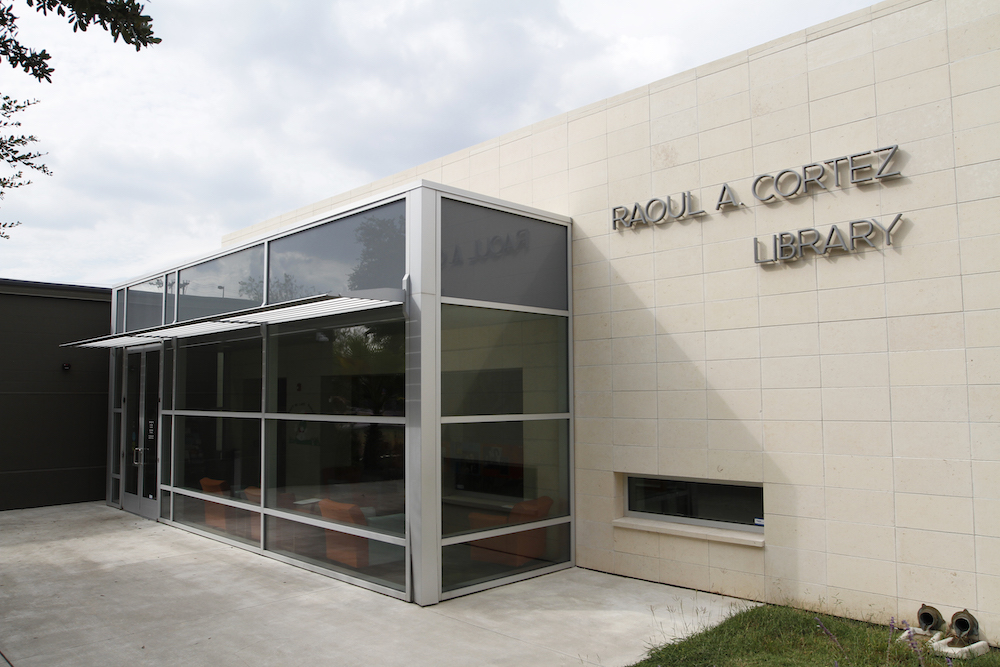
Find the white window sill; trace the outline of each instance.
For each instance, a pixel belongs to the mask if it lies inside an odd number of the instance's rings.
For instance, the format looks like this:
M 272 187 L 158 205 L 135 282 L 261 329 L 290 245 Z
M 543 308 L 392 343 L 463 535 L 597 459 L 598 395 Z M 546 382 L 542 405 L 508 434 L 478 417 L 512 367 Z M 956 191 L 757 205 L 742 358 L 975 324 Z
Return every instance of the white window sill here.
M 612 524 L 616 527 L 704 540 L 728 543 L 760 548 L 765 546 L 764 535 L 746 531 L 723 529 L 631 517 L 624 517 L 613 520 Z

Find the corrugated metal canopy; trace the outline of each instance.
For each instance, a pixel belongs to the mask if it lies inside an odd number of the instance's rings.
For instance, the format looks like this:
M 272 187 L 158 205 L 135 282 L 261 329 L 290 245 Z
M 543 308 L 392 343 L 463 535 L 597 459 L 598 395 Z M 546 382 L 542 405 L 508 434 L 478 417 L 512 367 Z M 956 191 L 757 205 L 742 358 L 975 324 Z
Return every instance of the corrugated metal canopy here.
M 403 305 L 401 300 L 394 300 L 326 295 L 301 300 L 288 304 L 284 304 L 225 314 L 182 323 L 161 326 L 144 330 L 112 335 L 63 344 L 64 347 L 101 348 L 125 347 L 177 338 L 184 338 L 258 326 L 263 323 L 273 324 Z M 403 299 L 403 292 L 399 291 L 399 298 Z

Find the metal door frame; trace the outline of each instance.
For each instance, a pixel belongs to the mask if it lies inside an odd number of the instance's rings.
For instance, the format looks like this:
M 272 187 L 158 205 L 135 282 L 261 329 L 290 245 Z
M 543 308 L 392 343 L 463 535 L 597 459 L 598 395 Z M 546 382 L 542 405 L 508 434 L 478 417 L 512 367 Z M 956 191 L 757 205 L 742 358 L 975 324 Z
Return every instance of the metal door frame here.
M 120 496 L 122 509 L 155 521 L 160 516 L 159 463 L 161 444 L 162 367 L 163 359 L 163 344 L 156 344 L 141 347 L 127 348 L 122 351 L 123 357 L 121 384 L 122 388 L 122 422 L 120 448 L 121 491 Z M 151 421 L 155 422 L 154 443 L 151 447 L 137 447 L 133 454 L 133 460 L 127 460 L 129 430 L 127 426 L 129 411 L 133 408 L 127 404 L 129 392 L 128 379 L 129 359 L 131 355 L 138 355 L 140 360 L 139 387 L 137 402 L 138 417 L 142 433 L 146 434 L 146 424 Z M 157 352 L 156 414 L 151 418 L 145 414 L 149 352 Z M 127 466 L 138 466 L 137 477 L 136 494 L 127 492 L 125 482 Z M 154 487 L 153 498 L 149 498 L 148 490 L 144 488 L 144 467 L 154 465 Z M 151 451 L 151 456 L 147 460 L 147 453 Z

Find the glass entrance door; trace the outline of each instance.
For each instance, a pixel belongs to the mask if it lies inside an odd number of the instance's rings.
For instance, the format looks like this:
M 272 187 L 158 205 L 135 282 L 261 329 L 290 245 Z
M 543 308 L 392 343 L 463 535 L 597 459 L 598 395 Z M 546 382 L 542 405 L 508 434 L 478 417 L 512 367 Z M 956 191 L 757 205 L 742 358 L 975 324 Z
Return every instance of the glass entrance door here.
M 124 424 L 121 447 L 122 457 L 121 466 L 123 477 L 122 509 L 155 520 L 159 514 L 157 471 L 160 410 L 160 349 L 127 352 L 123 371 L 124 397 Z

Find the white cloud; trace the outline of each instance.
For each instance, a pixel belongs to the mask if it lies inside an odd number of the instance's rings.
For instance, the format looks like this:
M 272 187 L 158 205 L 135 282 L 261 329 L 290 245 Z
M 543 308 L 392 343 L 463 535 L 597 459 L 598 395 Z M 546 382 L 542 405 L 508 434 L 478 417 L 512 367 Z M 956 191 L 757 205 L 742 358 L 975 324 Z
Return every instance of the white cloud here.
M 221 235 L 545 118 L 772 39 L 862 6 L 857 0 L 830 7 L 778 0 L 752 5 L 725 0 L 702 3 L 670 3 L 639 0 L 543 0 L 475 3 L 458 0 L 304 3 L 174 0 L 145 6 L 163 43 L 138 53 L 96 28 L 77 35 L 59 17 L 38 17 L 25 5 L 17 5 L 23 43 L 53 52 L 53 84 L 39 84 L 12 69 L 2 73 L 2 93 L 40 99 L 42 103 L 21 115 L 25 130 L 38 136 L 55 175 L 8 195 L 0 207 L 0 219 L 23 221 L 8 241 L 0 241 L 0 277 L 106 285 L 188 257 L 217 250 Z

